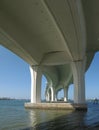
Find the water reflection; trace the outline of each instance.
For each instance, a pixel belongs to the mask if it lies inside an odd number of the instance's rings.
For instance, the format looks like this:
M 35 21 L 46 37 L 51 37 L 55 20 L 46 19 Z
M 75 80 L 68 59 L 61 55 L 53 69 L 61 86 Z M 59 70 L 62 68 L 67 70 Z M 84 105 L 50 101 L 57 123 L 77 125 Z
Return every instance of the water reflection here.
M 24 101 L 12 100 L 8 101 L 4 100 L 6 101 L 0 101 L 0 130 L 59 130 L 81 130 L 99 130 L 99 102 L 98 104 L 94 104 L 90 102 L 88 102 L 88 111 L 86 112 L 80 111 L 76 111 L 58 110 L 32 110 L 26 109 L 23 107 Z
M 29 116 L 31 124 L 31 127 L 29 128 L 23 129 L 26 130 L 59 130 L 57 129 L 62 130 L 69 130 L 73 129 L 86 128 L 85 119 L 86 112 L 73 111 L 69 110 L 28 110 L 29 112 Z
M 42 110 L 36 109 L 38 110 L 34 109 L 36 110 L 27 110 L 29 111 L 29 115 L 30 121 L 32 125 L 33 126 L 34 126 L 41 123 L 50 121 L 51 120 L 52 120 L 64 115 L 67 115 L 73 112 L 74 111 L 67 110 L 69 111 L 59 110 Z

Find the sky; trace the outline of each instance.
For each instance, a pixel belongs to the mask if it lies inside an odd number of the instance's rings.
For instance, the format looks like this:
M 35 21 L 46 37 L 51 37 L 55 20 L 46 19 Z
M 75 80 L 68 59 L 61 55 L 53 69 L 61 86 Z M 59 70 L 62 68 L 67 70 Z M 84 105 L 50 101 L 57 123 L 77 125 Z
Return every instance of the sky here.
M 31 80 L 30 75 L 29 64 L 28 64 L 23 60 L 19 57 L 7 49 L 2 46 L 0 46 L 0 97 L 7 97 L 21 99 L 30 99 L 31 89 Z M 95 55 L 93 60 L 89 68 L 85 74 L 85 85 L 86 95 L 86 99 L 92 98 L 96 98 L 95 97 L 99 99 L 99 53 L 98 51 Z M 42 97 L 40 98 L 44 99 L 45 98 L 44 95 L 46 79 L 43 75 L 42 80 Z M 73 99 L 73 92 L 74 86 L 72 85 L 70 85 L 68 95 L 69 99 Z M 59 98 L 63 97 L 63 91 L 60 91 L 58 95 Z

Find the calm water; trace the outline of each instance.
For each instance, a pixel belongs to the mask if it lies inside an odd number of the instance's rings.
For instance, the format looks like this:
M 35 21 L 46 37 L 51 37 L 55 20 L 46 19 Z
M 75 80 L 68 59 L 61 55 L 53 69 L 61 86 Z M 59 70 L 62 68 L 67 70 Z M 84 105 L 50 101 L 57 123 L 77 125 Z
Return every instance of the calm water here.
M 80 111 L 72 112 L 74 111 L 56 110 L 29 110 L 24 108 L 24 102 L 27 102 L 24 100 L 0 100 L 0 130 L 97 130 L 95 129 L 99 130 L 99 104 L 88 103 L 88 111 L 86 112 Z

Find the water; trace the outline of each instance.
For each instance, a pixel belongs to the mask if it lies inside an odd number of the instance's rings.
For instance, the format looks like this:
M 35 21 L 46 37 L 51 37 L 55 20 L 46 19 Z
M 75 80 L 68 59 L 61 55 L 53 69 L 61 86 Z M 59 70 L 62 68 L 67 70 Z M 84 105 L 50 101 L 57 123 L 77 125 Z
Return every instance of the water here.
M 99 104 L 88 103 L 88 111 L 86 112 L 81 111 L 59 110 L 33 110 L 25 109 L 24 106 L 25 100 L 0 100 L 0 130 L 99 130 Z

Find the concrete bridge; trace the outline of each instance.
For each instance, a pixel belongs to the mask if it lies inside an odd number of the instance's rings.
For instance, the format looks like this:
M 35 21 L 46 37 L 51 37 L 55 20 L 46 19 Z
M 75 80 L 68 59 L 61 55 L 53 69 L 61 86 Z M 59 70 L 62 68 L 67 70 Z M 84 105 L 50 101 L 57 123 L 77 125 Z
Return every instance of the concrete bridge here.
M 46 90 L 45 94 L 46 96 L 46 100 L 57 101 L 57 94 L 60 89 L 64 89 L 64 101 L 68 101 L 68 88 L 71 83 L 75 84 L 74 85 L 74 103 L 78 105 L 85 105 L 85 81 L 84 76 L 86 71 L 90 65 L 95 53 L 99 50 L 99 0 L 0 0 L 0 44 L 7 48 L 19 56 L 23 59 L 30 64 L 31 78 L 31 104 L 41 103 L 41 78 L 43 73 L 47 79 Z

